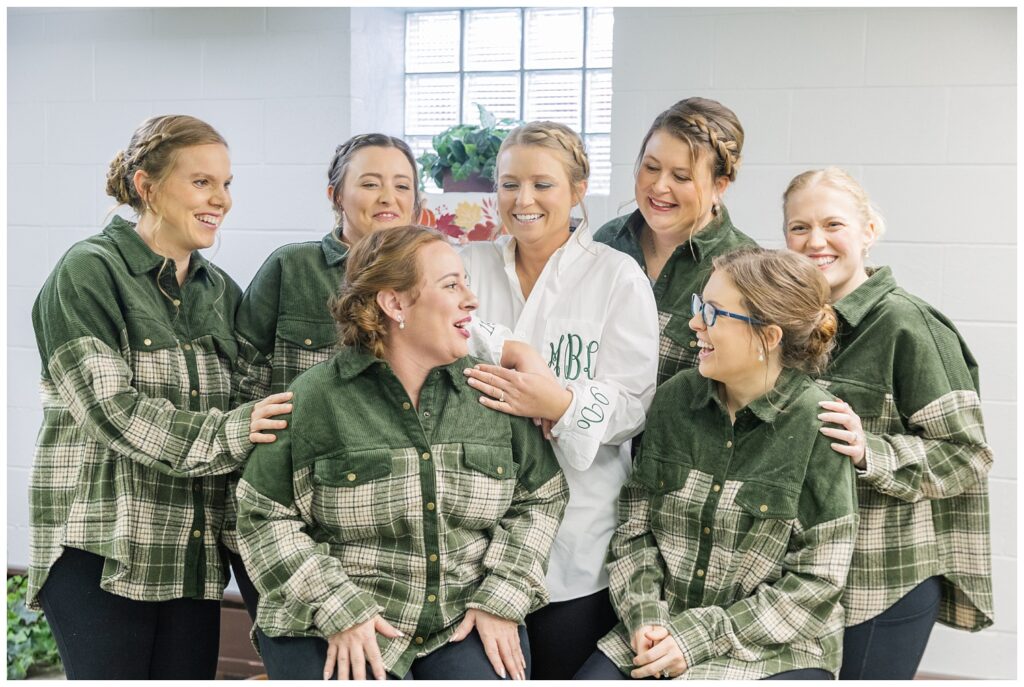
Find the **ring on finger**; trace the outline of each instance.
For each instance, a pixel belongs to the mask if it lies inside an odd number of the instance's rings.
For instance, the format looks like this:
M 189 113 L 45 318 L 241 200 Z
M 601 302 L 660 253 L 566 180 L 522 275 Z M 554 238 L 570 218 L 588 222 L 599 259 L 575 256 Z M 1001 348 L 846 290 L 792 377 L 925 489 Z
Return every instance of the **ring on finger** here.
M 505 402 L 505 394 L 504 390 L 501 390 L 499 399 L 499 402 Z
M 671 676 L 670 672 L 668 668 L 666 668 L 661 671 L 661 677 L 664 678 L 671 678 Z

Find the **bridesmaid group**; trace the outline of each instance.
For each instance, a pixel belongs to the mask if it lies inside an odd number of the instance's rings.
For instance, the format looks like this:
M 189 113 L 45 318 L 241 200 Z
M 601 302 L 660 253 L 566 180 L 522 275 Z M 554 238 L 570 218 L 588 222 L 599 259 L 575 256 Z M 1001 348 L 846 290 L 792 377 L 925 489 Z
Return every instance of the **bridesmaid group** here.
M 785 249 L 765 250 L 733 224 L 724 200 L 743 163 L 744 129 L 732 109 L 696 96 L 660 112 L 640 142 L 634 170 L 636 210 L 594 229 L 587 223 L 588 155 L 579 134 L 562 124 L 535 120 L 510 131 L 497 156 L 495 189 L 504 232 L 497 240 L 458 246 L 416 222 L 422 202 L 415 157 L 403 139 L 362 133 L 337 146 L 328 166 L 326 194 L 337 221 L 320 241 L 282 245 L 267 258 L 245 291 L 205 257 L 232 206 L 230 149 L 221 134 L 193 116 L 169 115 L 146 119 L 110 163 L 106 192 L 129 211 L 66 252 L 43 285 L 31 312 L 42 366 L 43 416 L 30 484 L 31 552 L 29 603 L 45 611 L 69 679 L 212 679 L 217 671 L 221 594 L 233 575 L 253 621 L 252 637 L 271 679 L 911 679 L 936 622 L 973 632 L 993 624 L 987 473 L 993 460 L 984 432 L 976 361 L 950 319 L 897 284 L 892 268 L 870 264 L 869 251 L 884 234 L 885 222 L 856 178 L 836 167 L 804 171 L 781 190 Z

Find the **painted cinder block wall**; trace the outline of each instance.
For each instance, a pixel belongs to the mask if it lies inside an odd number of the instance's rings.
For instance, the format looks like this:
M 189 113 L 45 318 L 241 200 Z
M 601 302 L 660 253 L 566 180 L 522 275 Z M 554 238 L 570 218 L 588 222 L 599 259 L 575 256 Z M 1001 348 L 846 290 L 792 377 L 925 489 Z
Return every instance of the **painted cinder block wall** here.
M 1012 678 L 1016 675 L 1016 247 L 1016 11 L 1012 9 L 616 9 L 611 194 L 588 202 L 594 225 L 632 208 L 632 166 L 640 140 L 654 115 L 679 98 L 697 94 L 717 99 L 735 109 L 746 129 L 745 164 L 725 199 L 738 226 L 769 247 L 781 244 L 779 197 L 790 177 L 807 168 L 839 163 L 862 180 L 888 219 L 889 233 L 871 255 L 875 263 L 892 265 L 902 284 L 952 316 L 980 361 L 986 427 L 997 457 L 991 479 L 997 626 L 975 635 L 936 628 L 921 670 L 965 677 Z M 333 222 L 324 194 L 326 164 L 336 144 L 358 131 L 402 132 L 402 9 L 49 9 L 7 9 L 8 31 L 8 350 L 8 565 L 24 566 L 28 558 L 27 483 L 35 434 L 42 419 L 37 388 L 39 365 L 29 318 L 32 301 L 56 260 L 72 243 L 98 230 L 113 202 L 102 194 L 107 163 L 138 123 L 150 114 L 183 111 L 209 120 L 232 144 L 235 202 L 218 247 L 209 254 L 244 287 L 271 249 L 284 242 L 319 238 Z

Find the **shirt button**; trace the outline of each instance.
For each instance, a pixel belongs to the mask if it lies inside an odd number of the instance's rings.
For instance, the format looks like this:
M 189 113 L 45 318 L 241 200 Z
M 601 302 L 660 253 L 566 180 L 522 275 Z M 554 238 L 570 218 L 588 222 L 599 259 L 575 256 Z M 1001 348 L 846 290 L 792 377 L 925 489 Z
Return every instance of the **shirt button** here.
M 193 486 L 194 491 L 199 492 L 202 490 L 202 484 L 199 482 L 195 482 Z
M 403 410 L 408 410 L 411 408 L 411 404 L 407 402 L 403 402 L 402 406 Z
M 202 531 L 197 529 L 192 532 L 194 538 L 200 538 L 202 535 Z
M 422 645 L 425 641 L 423 637 L 419 636 L 417 636 L 414 641 L 418 645 Z
M 700 578 L 704 577 L 705 573 L 705 571 L 699 568 L 696 572 L 696 576 Z
M 663 480 L 660 480 L 658 484 L 659 488 L 663 488 L 665 484 Z
M 431 603 L 435 602 L 437 597 L 433 594 L 431 594 L 427 596 L 427 601 Z
M 430 458 L 431 457 L 429 452 L 424 452 L 421 457 L 422 457 L 423 460 L 429 460 Z
M 304 343 L 306 346 L 310 346 L 312 344 L 312 340 L 310 338 L 306 338 L 305 340 L 304 338 Z
M 426 504 L 426 508 L 432 512 L 435 508 L 435 504 L 433 502 L 429 502 Z
M 347 480 L 351 482 L 356 480 L 358 476 L 354 473 L 349 473 L 346 478 Z
M 497 474 L 501 475 L 502 474 L 504 473 L 504 469 L 502 466 L 498 466 L 496 470 Z
M 768 507 L 765 503 L 759 506 L 759 508 L 760 512 L 764 513 L 768 511 Z
M 196 397 L 198 395 L 198 391 L 194 389 L 190 391 L 192 397 Z
M 726 444 L 725 442 L 725 447 L 728 448 L 732 448 L 733 444 L 734 443 L 730 440 L 727 440 Z
M 432 562 L 436 562 L 438 559 L 438 558 L 437 554 L 430 554 L 429 556 L 429 560 Z
M 430 417 L 430 413 L 429 411 L 425 411 L 424 410 L 423 415 L 425 418 L 429 418 Z
M 192 348 L 190 344 L 189 343 L 185 343 L 183 346 L 183 349 L 187 351 L 190 351 Z
M 711 529 L 708 527 L 704 527 L 703 529 L 703 533 L 706 535 L 708 535 L 711 533 Z
M 697 342 L 692 340 L 692 341 L 689 342 L 689 347 L 694 348 L 692 347 L 696 347 L 697 343 Z
M 146 337 L 143 341 L 143 344 L 146 346 L 150 346 L 152 343 L 151 339 L 147 338 Z
M 173 299 L 172 304 L 176 307 L 180 306 L 181 302 L 179 299 Z
M 713 484 L 712 489 L 713 492 L 719 492 L 721 488 L 720 485 L 716 484 Z

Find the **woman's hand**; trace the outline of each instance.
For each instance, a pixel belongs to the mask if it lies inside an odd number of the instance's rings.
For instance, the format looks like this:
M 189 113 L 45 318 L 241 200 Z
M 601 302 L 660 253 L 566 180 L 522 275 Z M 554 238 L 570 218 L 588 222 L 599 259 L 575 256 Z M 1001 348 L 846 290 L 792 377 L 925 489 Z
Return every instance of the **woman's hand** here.
M 292 404 L 287 402 L 292 399 L 292 392 L 288 391 L 270 395 L 256 403 L 251 415 L 249 440 L 254 444 L 263 443 L 273 443 L 276 439 L 276 435 L 263 432 L 267 430 L 287 428 L 287 422 L 283 420 L 274 420 L 270 418 L 278 415 L 290 413 L 292 409 Z
M 486 654 L 495 672 L 504 680 L 508 674 L 514 679 L 525 680 L 526 663 L 520 644 L 517 624 L 513 621 L 504 619 L 476 608 L 468 610 L 462 622 L 456 630 L 450 641 L 455 642 L 461 641 L 467 637 L 475 626 L 480 637 Z
M 486 407 L 513 415 L 557 422 L 572 402 L 572 392 L 562 388 L 549 370 L 544 374 L 507 369 L 497 366 L 480 364 L 464 370 L 469 385 L 485 394 L 480 400 Z
M 688 666 L 680 648 L 666 628 L 659 626 L 644 626 L 637 631 L 631 643 L 637 653 L 633 663 L 640 667 L 630 672 L 632 678 L 639 679 L 653 676 L 657 677 L 672 678 L 677 677 L 687 670 Z
M 837 401 L 821 401 L 818 405 L 828 411 L 818 415 L 818 419 L 824 422 L 840 425 L 844 429 L 839 429 L 832 427 L 822 427 L 819 431 L 824 435 L 843 443 L 832 443 L 831 448 L 837 452 L 850 458 L 854 466 L 859 469 L 865 469 L 866 438 L 860 418 L 847 403 L 838 398 Z
M 357 680 L 366 680 L 366 664 L 370 665 L 374 679 L 385 680 L 386 674 L 376 637 L 377 632 L 388 638 L 404 637 L 403 633 L 392 626 L 378 614 L 369 620 L 327 637 L 328 649 L 323 671 L 323 679 L 330 679 L 337 666 L 337 680 L 346 680 L 350 678 Z

